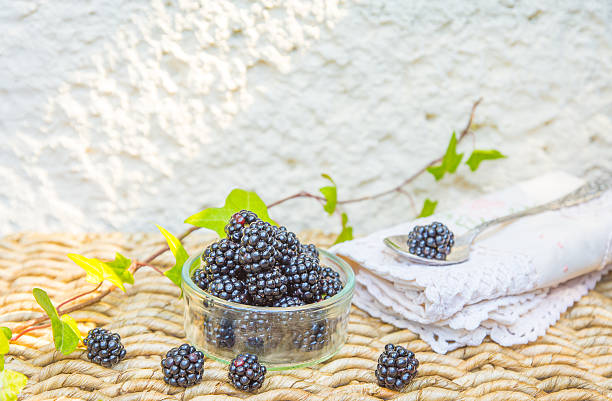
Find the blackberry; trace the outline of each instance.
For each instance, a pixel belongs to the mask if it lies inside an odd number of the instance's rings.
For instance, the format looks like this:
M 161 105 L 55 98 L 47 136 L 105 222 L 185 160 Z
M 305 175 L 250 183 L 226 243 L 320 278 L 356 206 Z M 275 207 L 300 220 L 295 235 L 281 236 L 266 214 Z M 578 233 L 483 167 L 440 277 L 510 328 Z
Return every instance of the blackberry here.
M 277 307 L 287 307 L 300 306 L 305 305 L 304 301 L 297 297 L 291 296 L 283 296 L 274 302 L 272 306 Z
M 225 300 L 243 304 L 248 304 L 249 302 L 245 283 L 242 281 L 232 277 L 225 276 L 214 279 L 208 286 L 208 291 L 210 294 Z
M 125 348 L 121 343 L 120 335 L 101 328 L 94 328 L 88 332 L 87 338 L 83 339 L 83 344 L 87 346 L 87 358 L 95 363 L 105 367 L 110 367 L 116 364 L 124 358 L 126 354 Z
M 384 351 L 379 357 L 375 374 L 379 385 L 394 390 L 400 390 L 405 386 L 416 376 L 419 363 L 413 352 L 405 349 L 404 347 L 391 344 L 387 344 Z
M 239 244 L 241 240 L 243 228 L 248 226 L 258 220 L 258 216 L 254 213 L 250 211 L 245 210 L 241 210 L 240 212 L 234 214 L 230 219 L 224 230 L 227 235 L 228 239 L 233 242 Z
M 295 349 L 308 352 L 319 350 L 327 343 L 328 335 L 327 325 L 325 321 L 323 321 L 301 328 L 299 324 L 295 325 L 297 329 L 294 333 L 293 338 L 293 344 Z
M 164 382 L 173 386 L 189 387 L 200 382 L 202 378 L 204 363 L 204 356 L 201 351 L 197 351 L 195 347 L 188 344 L 183 344 L 179 347 L 173 348 L 166 353 L 166 357 L 161 361 L 161 365 L 164 375 Z
M 338 279 L 327 278 L 320 281 L 319 286 L 319 292 L 322 300 L 332 297 L 337 294 L 343 289 L 343 283 Z
M 267 350 L 272 350 L 276 348 L 282 340 L 282 336 L 279 336 L 277 332 L 273 331 L 274 324 L 270 320 L 269 314 L 252 311 L 242 314 L 240 319 L 235 321 L 236 333 L 238 339 L 244 346 L 244 351 L 258 353 Z
M 238 262 L 238 245 L 235 243 L 227 239 L 222 239 L 207 247 L 202 255 L 202 268 L 210 281 L 225 275 L 236 278 L 241 278 L 242 274 L 242 267 Z
M 191 278 L 194 283 L 200 288 L 205 291 L 207 291 L 208 290 L 208 286 L 210 282 L 204 270 L 200 268 L 194 271 Z
M 277 253 L 276 257 L 279 264 L 286 265 L 290 262 L 293 257 L 297 256 L 300 250 L 300 244 L 296 236 L 293 232 L 288 231 L 285 227 L 282 226 L 275 229 L 275 246 Z
M 318 259 L 304 254 L 293 258 L 289 264 L 281 267 L 283 273 L 287 278 L 289 284 L 290 294 L 299 298 L 306 303 L 312 303 L 321 299 L 317 295 L 319 292 L 319 282 L 321 269 L 319 265 Z
M 286 294 L 288 290 L 287 281 L 287 277 L 282 274 L 278 268 L 273 268 L 272 270 L 248 276 L 246 282 L 247 291 L 254 305 L 267 305 L 271 304 L 276 300 Z
M 232 361 L 229 368 L 229 372 L 228 376 L 230 381 L 237 389 L 245 391 L 252 391 L 260 388 L 262 385 L 265 378 L 266 370 L 265 366 L 260 364 L 256 355 L 247 353 L 238 355 Z
M 313 244 L 302 245 L 300 247 L 300 253 L 308 255 L 314 258 L 319 258 L 319 253 L 315 245 Z
M 204 323 L 204 331 L 208 343 L 219 348 L 232 348 L 235 343 L 235 339 L 234 326 L 232 320 L 224 318 L 220 320 L 214 319 L 207 317 Z
M 275 247 L 275 240 L 274 236 L 275 232 L 273 226 L 266 222 L 260 220 L 253 223 L 248 227 L 243 229 L 239 250 L 239 262 L 243 267 L 245 274 L 255 274 L 260 272 L 269 270 L 275 266 L 277 253 Z
M 409 248 L 410 253 L 423 258 L 432 259 L 445 260 L 451 249 L 454 244 L 454 235 L 444 224 L 437 222 L 433 222 L 432 224 L 424 226 L 417 226 L 412 229 L 408 236 L 407 244 Z
M 329 267 L 321 266 L 321 279 L 335 279 L 340 280 L 340 274 L 336 271 Z

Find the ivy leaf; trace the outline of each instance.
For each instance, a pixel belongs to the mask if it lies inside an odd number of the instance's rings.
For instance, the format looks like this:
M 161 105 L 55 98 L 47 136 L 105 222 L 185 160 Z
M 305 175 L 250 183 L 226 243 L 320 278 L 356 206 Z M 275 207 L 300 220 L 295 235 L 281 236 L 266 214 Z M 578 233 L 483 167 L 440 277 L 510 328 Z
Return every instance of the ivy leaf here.
M 122 281 L 124 283 L 134 284 L 134 278 L 131 272 L 128 270 L 131 265 L 132 261 L 124 256 L 117 252 L 115 256 L 115 260 L 110 262 L 104 262 Z
M 216 232 L 221 239 L 226 237 L 224 229 L 232 215 L 242 210 L 249 210 L 257 214 L 259 218 L 272 224 L 277 225 L 269 216 L 266 205 L 256 193 L 239 189 L 233 189 L 226 198 L 224 206 L 219 208 L 207 208 L 187 218 L 184 222 L 196 226 L 210 229 Z
M 4 370 L 4 355 L 9 352 L 9 341 L 12 336 L 11 330 L 6 327 L 0 327 L 0 371 Z
M 487 160 L 493 160 L 507 157 L 496 150 L 474 150 L 467 161 L 466 164 L 470 167 L 471 171 L 476 171 L 482 161 Z
M 51 322 L 52 330 L 56 349 L 66 355 L 69 354 L 75 350 L 81 336 L 80 332 L 76 326 L 76 322 L 69 315 L 63 315 L 61 319 L 60 319 L 56 309 L 45 291 L 39 288 L 33 288 L 33 294 L 37 302 L 47 314 Z
M 426 198 L 422 209 L 420 213 L 417 217 L 418 218 L 431 216 L 433 214 L 438 203 L 438 201 L 431 201 L 430 199 Z
M 85 270 L 87 274 L 86 280 L 92 283 L 97 284 L 105 280 L 107 280 L 125 292 L 124 283 L 134 284 L 134 280 L 132 275 L 127 269 L 132 261 L 117 253 L 115 260 L 113 262 L 107 263 L 94 258 L 87 258 L 81 255 L 75 254 L 68 254 L 67 256 L 79 266 Z
M 347 225 L 348 221 L 348 217 L 346 213 L 342 213 L 342 230 L 338 237 L 337 238 L 334 243 L 334 245 L 343 242 L 348 241 L 353 239 L 353 227 Z
M 175 284 L 179 287 L 181 287 L 182 278 L 181 271 L 184 264 L 187 260 L 189 256 L 182 244 L 176 237 L 161 226 L 157 225 L 157 227 L 165 238 L 168 244 L 169 248 L 173 254 L 175 258 L 176 264 L 170 269 L 163 273 L 167 277 Z
M 27 377 L 21 373 L 10 370 L 2 370 L 0 373 L 0 401 L 13 401 L 17 400 L 18 395 L 25 386 L 27 382 Z
M 337 201 L 337 187 L 335 183 L 331 177 L 327 174 L 322 174 L 322 177 L 330 181 L 334 185 L 330 186 L 325 186 L 320 188 L 319 190 L 323 195 L 327 201 L 323 207 L 326 212 L 331 216 L 334 212 L 336 207 Z
M 435 177 L 436 181 L 441 180 L 446 173 L 454 173 L 461 162 L 464 154 L 457 154 L 456 151 L 457 140 L 455 132 L 453 132 L 448 146 L 446 152 L 440 165 L 428 167 L 427 170 L 429 172 Z

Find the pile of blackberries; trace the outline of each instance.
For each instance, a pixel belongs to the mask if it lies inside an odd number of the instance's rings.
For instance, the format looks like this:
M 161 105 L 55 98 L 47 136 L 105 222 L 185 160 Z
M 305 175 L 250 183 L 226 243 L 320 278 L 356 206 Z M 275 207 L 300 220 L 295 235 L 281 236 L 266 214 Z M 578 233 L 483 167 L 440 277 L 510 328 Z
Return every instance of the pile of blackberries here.
M 443 224 L 439 222 L 433 222 L 432 224 L 423 226 L 415 226 L 408 235 L 407 245 L 411 254 L 421 257 L 429 259 L 446 260 L 447 255 L 450 254 L 452 246 L 454 245 L 454 234 Z
M 223 299 L 243 304 L 262 306 L 294 306 L 315 303 L 333 296 L 342 290 L 343 284 L 338 273 L 327 267 L 320 265 L 319 254 L 315 246 L 311 244 L 301 244 L 294 233 L 283 227 L 274 226 L 258 218 L 256 214 L 250 211 L 242 210 L 232 216 L 225 228 L 227 237 L 208 246 L 203 253 L 200 268 L 195 270 L 192 276 L 193 282 L 206 292 Z

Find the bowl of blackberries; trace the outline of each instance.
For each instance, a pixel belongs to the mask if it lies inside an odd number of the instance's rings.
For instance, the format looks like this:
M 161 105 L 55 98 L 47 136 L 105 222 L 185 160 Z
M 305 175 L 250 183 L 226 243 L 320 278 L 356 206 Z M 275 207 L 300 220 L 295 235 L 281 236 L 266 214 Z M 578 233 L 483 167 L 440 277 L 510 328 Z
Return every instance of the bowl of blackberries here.
M 282 226 L 276 226 L 262 220 L 253 212 L 242 210 L 232 216 L 225 227 L 227 237 L 217 240 L 186 261 L 182 269 L 183 289 L 185 304 L 185 329 L 188 340 L 207 356 L 229 364 L 239 353 L 257 355 L 259 362 L 269 370 L 292 369 L 319 363 L 333 356 L 347 340 L 348 321 L 354 286 L 354 273 L 348 264 L 330 253 L 299 241 L 296 235 Z

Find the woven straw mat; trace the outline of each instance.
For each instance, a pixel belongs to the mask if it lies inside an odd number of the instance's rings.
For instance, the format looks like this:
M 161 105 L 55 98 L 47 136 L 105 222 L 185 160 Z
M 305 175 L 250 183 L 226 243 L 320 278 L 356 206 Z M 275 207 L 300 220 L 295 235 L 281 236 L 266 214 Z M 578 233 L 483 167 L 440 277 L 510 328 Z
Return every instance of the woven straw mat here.
M 488 340 L 478 346 L 461 348 L 445 355 L 435 353 L 413 333 L 382 322 L 353 307 L 350 318 L 348 342 L 334 358 L 315 367 L 281 372 L 269 372 L 262 388 L 254 394 L 239 392 L 228 383 L 226 366 L 211 360 L 206 360 L 203 382 L 185 390 L 168 386 L 163 381 L 159 360 L 169 348 L 180 345 L 184 341 L 183 302 L 178 298 L 179 288 L 147 266 L 137 272 L 134 286 L 129 286 L 126 294 L 116 289 L 99 302 L 72 313 L 83 333 L 96 326 L 103 326 L 119 333 L 127 352 L 127 358 L 110 370 L 89 362 L 80 349 L 66 357 L 53 349 L 50 329 L 37 330 L 20 338 L 7 355 L 7 368 L 27 374 L 29 381 L 20 399 L 34 400 L 67 399 L 83 400 L 348 400 L 612 400 L 612 274 L 605 277 L 596 288 L 574 305 L 546 334 L 533 343 L 505 348 Z M 111 260 L 117 251 L 129 257 L 143 260 L 163 244 L 162 236 L 153 234 L 51 235 L 28 233 L 13 235 L 0 240 L 0 324 L 13 328 L 43 314 L 32 297 L 32 287 L 44 288 L 56 305 L 77 293 L 94 287 L 84 280 L 84 272 L 65 256 L 71 252 Z M 401 393 L 378 387 L 374 374 L 378 356 L 386 343 L 400 344 L 414 351 L 421 362 L 418 375 Z M 195 233 L 184 242 L 190 253 L 202 248 L 211 238 Z M 316 232 L 302 234 L 302 239 L 324 246 L 330 245 L 330 237 Z M 173 258 L 168 252 L 155 261 L 164 267 L 172 266 Z

